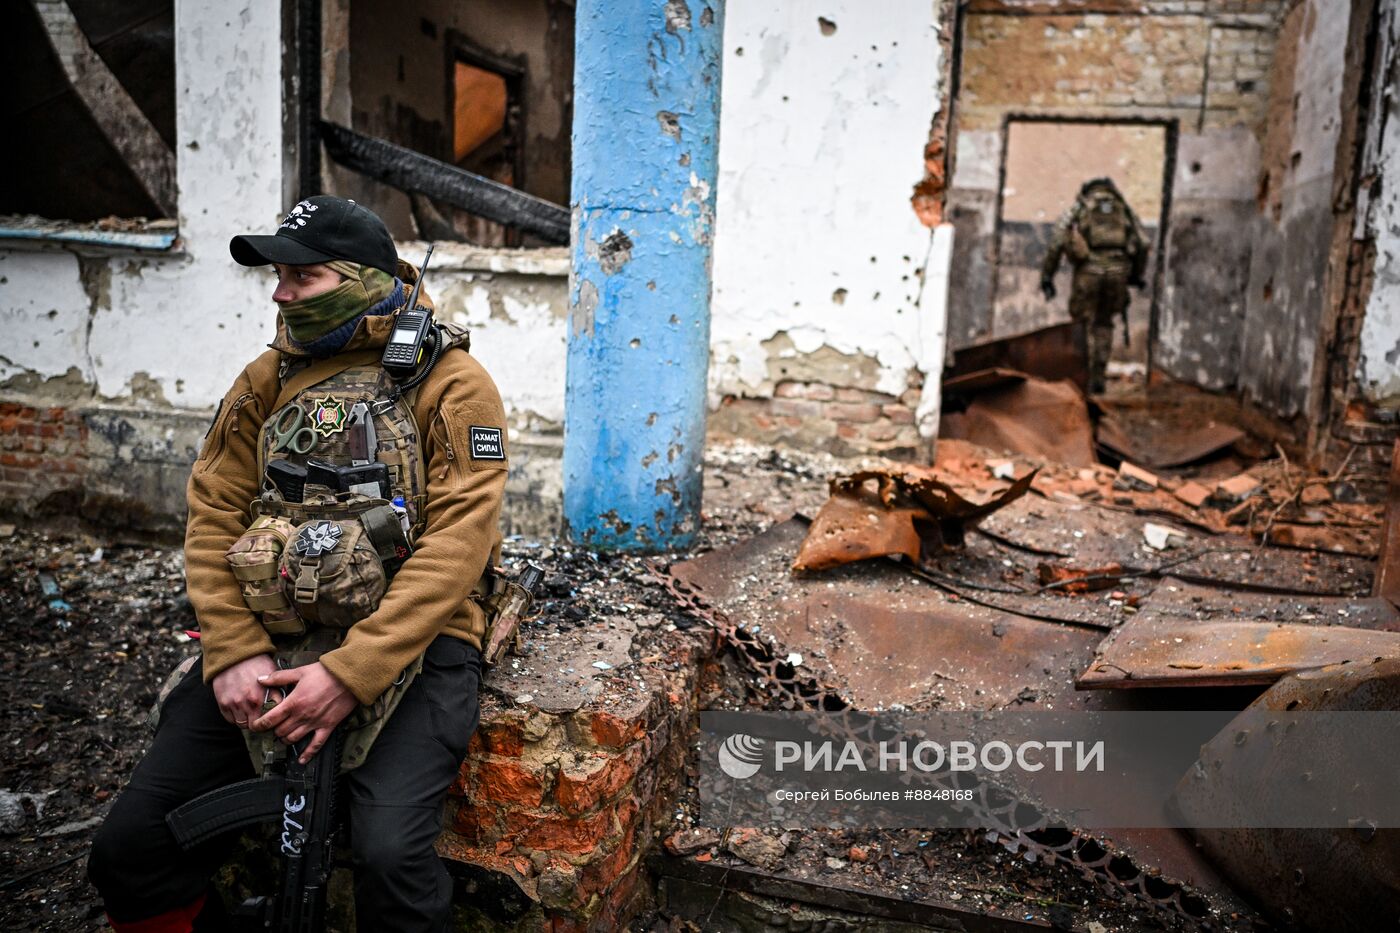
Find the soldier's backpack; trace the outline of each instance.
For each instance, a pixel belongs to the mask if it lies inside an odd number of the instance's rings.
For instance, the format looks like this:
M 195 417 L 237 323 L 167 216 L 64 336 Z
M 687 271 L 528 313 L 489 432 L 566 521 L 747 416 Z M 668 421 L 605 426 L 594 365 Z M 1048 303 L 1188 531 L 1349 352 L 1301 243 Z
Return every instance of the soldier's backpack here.
M 1129 244 L 1133 220 L 1123 199 L 1110 192 L 1100 191 L 1091 194 L 1084 199 L 1084 209 L 1080 215 L 1078 225 L 1091 251 L 1127 250 Z

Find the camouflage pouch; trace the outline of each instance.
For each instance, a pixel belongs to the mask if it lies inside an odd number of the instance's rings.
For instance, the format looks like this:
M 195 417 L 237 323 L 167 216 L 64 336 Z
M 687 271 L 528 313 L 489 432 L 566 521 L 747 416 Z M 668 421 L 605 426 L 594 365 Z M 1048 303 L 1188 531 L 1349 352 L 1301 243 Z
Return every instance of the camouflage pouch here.
M 264 514 L 259 516 L 242 536 L 230 547 L 225 556 L 240 586 L 245 603 L 259 618 L 270 635 L 299 635 L 305 632 L 305 626 L 292 607 L 284 593 L 279 563 L 287 542 L 295 532 L 294 523 L 280 516 Z
M 419 655 L 372 704 L 358 706 L 344 721 L 345 736 L 342 745 L 340 769 L 343 773 L 363 764 L 374 741 L 399 704 L 408 688 L 422 670 L 423 656 Z M 279 668 L 287 669 L 314 663 L 323 654 L 337 647 L 344 638 L 344 630 L 321 628 L 278 648 L 276 658 Z M 285 753 L 285 748 L 272 732 L 256 733 L 244 728 L 243 735 L 256 770 L 261 775 L 266 764 Z M 275 703 L 270 698 L 263 706 L 263 713 L 273 708 Z
M 284 589 L 296 614 L 306 622 L 337 628 L 347 628 L 370 615 L 378 605 L 387 589 L 388 581 L 382 560 L 363 523 L 357 518 L 313 518 L 296 526 L 296 532 L 282 552 L 279 563 Z
M 157 698 L 153 704 L 148 717 L 148 723 L 153 731 L 158 725 L 161 712 L 168 697 L 193 667 L 201 655 L 195 654 L 187 657 L 180 662 L 167 677 L 158 693 Z

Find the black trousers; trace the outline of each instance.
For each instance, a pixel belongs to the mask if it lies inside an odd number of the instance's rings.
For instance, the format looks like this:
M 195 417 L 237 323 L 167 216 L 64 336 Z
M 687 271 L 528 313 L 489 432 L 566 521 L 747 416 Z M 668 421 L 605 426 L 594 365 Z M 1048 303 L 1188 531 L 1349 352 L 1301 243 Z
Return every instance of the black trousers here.
M 432 845 L 441 830 L 442 806 L 479 718 L 480 653 L 462 640 L 444 634 L 429 644 L 423 669 L 376 740 L 365 763 L 345 776 L 358 930 L 445 931 L 448 925 L 452 884 Z M 152 746 L 95 836 L 88 871 L 114 921 L 131 922 L 152 918 L 191 904 L 206 892 L 211 875 L 227 857 L 232 839 L 214 839 L 188 853 L 178 848 L 163 819 L 169 810 L 205 792 L 255 775 L 240 730 L 221 718 L 211 687 L 204 684 L 198 663 L 167 698 Z

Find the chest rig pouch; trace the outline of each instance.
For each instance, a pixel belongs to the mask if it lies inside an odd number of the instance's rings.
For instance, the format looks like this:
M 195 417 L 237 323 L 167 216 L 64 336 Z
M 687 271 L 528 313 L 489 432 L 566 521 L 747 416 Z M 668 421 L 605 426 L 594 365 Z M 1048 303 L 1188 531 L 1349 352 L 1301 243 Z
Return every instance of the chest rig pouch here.
M 264 479 L 262 495 L 251 506 L 252 524 L 226 554 L 247 603 L 273 638 L 279 667 L 295 667 L 310 663 L 339 646 L 349 628 L 375 611 L 399 566 L 407 559 L 426 522 L 426 463 L 421 432 L 412 411 L 416 390 L 401 393 L 377 361 L 353 364 L 296 392 L 263 423 L 258 442 L 258 469 Z M 361 764 L 374 738 L 422 666 L 419 656 L 373 704 L 360 706 L 347 720 L 341 767 L 348 770 Z M 259 772 L 270 754 L 280 754 L 275 738 L 244 731 Z M 440 324 L 447 348 L 469 344 L 466 329 Z M 306 360 L 286 359 L 279 375 L 284 385 L 308 367 Z

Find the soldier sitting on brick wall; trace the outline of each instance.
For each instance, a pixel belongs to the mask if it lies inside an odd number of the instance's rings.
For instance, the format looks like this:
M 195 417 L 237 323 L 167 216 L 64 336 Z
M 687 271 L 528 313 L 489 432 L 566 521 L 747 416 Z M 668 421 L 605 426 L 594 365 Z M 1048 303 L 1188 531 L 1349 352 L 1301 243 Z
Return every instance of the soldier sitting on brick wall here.
M 1099 394 L 1105 390 L 1107 364 L 1111 354 L 1114 317 L 1122 317 L 1127 341 L 1128 285 L 1142 290 L 1149 246 L 1135 215 L 1110 178 L 1102 177 L 1085 181 L 1073 206 L 1057 221 L 1042 268 L 1040 286 L 1047 301 L 1057 296 L 1053 281 L 1063 254 L 1068 253 L 1074 270 L 1069 305 L 1071 319 L 1082 328 L 1090 394 Z
M 189 597 L 200 623 L 201 658 L 164 699 L 153 745 L 96 836 L 88 869 L 117 931 L 227 930 L 227 916 L 209 877 L 228 855 L 227 836 L 182 852 L 165 823 L 166 812 L 199 795 L 251 776 L 288 744 L 309 740 L 300 759 L 309 762 L 343 721 L 347 727 L 342 757 L 358 930 L 445 931 L 453 884 L 434 850 L 443 803 L 477 723 L 481 643 L 488 619 L 482 605 L 500 545 L 498 523 L 507 470 L 505 413 L 496 386 L 466 348 L 466 333 L 452 325 L 439 325 L 430 372 L 392 373 L 380 361 L 419 271 L 400 259 L 381 219 L 351 201 L 321 195 L 299 202 L 273 236 L 236 236 L 229 246 L 237 263 L 277 267 L 278 329 L 272 347 L 244 368 L 220 406 L 189 480 L 185 555 Z

